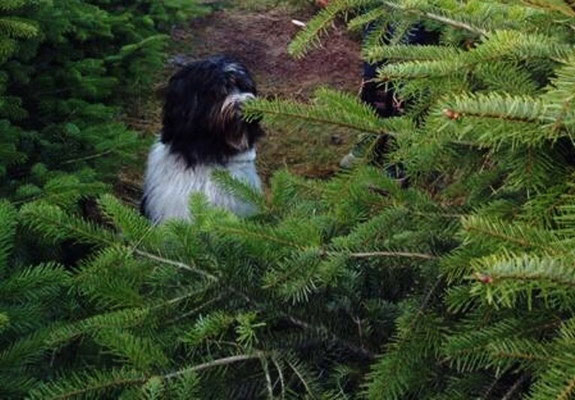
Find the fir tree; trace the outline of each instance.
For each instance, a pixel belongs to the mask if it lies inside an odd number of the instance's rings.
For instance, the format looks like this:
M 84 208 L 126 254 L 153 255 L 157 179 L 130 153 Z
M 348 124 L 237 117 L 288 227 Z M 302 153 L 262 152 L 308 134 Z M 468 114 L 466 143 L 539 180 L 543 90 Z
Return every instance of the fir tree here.
M 572 3 L 554 0 L 520 1 L 405 1 L 335 0 L 309 23 L 290 47 L 295 56 L 310 50 L 335 17 L 347 15 L 352 30 L 371 22 L 375 27 L 363 49 L 367 61 L 386 60 L 377 77 L 382 85 L 391 82 L 408 105 L 404 116 L 385 119 L 350 95 L 322 88 L 310 104 L 262 99 L 248 105 L 247 118 L 263 116 L 268 123 L 339 126 L 363 133 L 394 136 L 396 146 L 386 162 L 404 164 L 411 185 L 406 189 L 377 166 L 361 165 L 328 181 L 307 181 L 280 170 L 273 178 L 268 196 L 263 196 L 219 173 L 219 183 L 260 207 L 260 213 L 247 221 L 208 206 L 203 197 L 192 197 L 193 223 L 175 221 L 156 227 L 108 194 L 99 203 L 107 224 L 98 225 L 78 217 L 73 212 L 41 200 L 28 204 L 19 211 L 27 230 L 57 243 L 68 239 L 91 244 L 95 250 L 70 276 L 78 307 L 45 345 L 54 351 L 55 376 L 45 376 L 28 395 L 32 398 L 202 398 L 453 399 L 490 398 L 567 399 L 575 397 L 575 340 L 573 276 L 575 201 L 571 179 L 574 174 L 572 135 L 575 64 Z M 438 46 L 408 46 L 400 43 L 404 33 L 420 23 L 441 36 Z M 6 344 L 18 339 L 7 335 Z
M 22 398 L 41 381 L 52 378 L 59 365 L 75 363 L 72 350 L 78 334 L 67 322 L 84 318 L 81 298 L 75 295 L 70 267 L 55 261 L 71 255 L 59 253 L 59 247 L 48 244 L 16 228 L 18 220 L 16 208 L 27 202 L 40 199 L 68 210 L 79 210 L 80 200 L 101 194 L 108 190 L 121 166 L 136 159 L 138 152 L 146 142 L 122 122 L 127 97 L 146 96 L 158 70 L 163 66 L 167 33 L 173 24 L 202 10 L 193 0 L 119 2 L 71 0 L 2 0 L 0 7 L 0 196 L 12 202 L 0 202 L 0 341 L 0 398 Z M 98 326 L 97 319 L 86 325 Z
M 8 0 L 0 5 L 0 125 L 3 131 L 0 164 L 0 193 L 20 203 L 42 197 L 62 206 L 75 207 L 79 198 L 104 193 L 121 165 L 135 161 L 139 149 L 148 144 L 122 122 L 127 97 L 135 104 L 137 99 L 147 97 L 158 70 L 163 66 L 166 35 L 172 24 L 202 10 L 193 0 L 112 2 L 104 1 L 67 0 L 54 2 L 46 0 Z
M 74 309 L 74 299 L 65 295 L 72 282 L 71 274 L 62 266 L 52 262 L 34 266 L 21 265 L 18 255 L 13 251 L 17 241 L 17 210 L 6 201 L 1 201 L 0 206 L 0 220 L 4 223 L 0 224 L 0 274 L 1 278 L 0 291 L 0 340 L 2 347 L 0 354 L 0 397 L 5 398 L 22 398 L 42 379 L 49 375 L 52 361 L 50 352 L 58 348 L 59 342 L 52 339 L 52 335 Z
M 432 291 L 428 278 L 438 276 L 438 257 L 431 249 L 441 244 L 448 250 L 452 245 L 441 236 L 453 221 L 423 193 L 402 188 L 375 168 L 366 167 L 330 182 L 305 181 L 281 172 L 274 177 L 271 196 L 266 200 L 223 174 L 220 183 L 261 207 L 261 212 L 254 220 L 242 220 L 221 210 L 211 209 L 200 196 L 190 199 L 196 217 L 193 224 L 177 221 L 156 227 L 109 195 L 99 200 L 104 214 L 118 230 L 110 231 L 64 213 L 57 207 L 43 203 L 29 204 L 20 211 L 29 228 L 54 240 L 72 239 L 97 245 L 97 253 L 83 264 L 73 278 L 88 312 L 102 323 L 98 330 L 80 320 L 75 331 L 84 338 L 80 359 L 88 360 L 90 350 L 101 355 L 99 368 L 90 373 L 63 366 L 62 377 L 40 386 L 31 394 L 32 398 L 64 398 L 73 393 L 96 396 L 141 396 L 153 382 L 167 399 L 185 383 L 174 377 L 196 378 L 199 398 L 320 397 L 344 397 L 360 390 L 361 378 L 378 352 L 380 343 L 390 340 L 395 330 L 393 320 L 404 313 L 417 314 L 417 293 Z M 119 322 L 116 314 L 133 317 Z M 409 212 L 412 205 L 421 212 Z

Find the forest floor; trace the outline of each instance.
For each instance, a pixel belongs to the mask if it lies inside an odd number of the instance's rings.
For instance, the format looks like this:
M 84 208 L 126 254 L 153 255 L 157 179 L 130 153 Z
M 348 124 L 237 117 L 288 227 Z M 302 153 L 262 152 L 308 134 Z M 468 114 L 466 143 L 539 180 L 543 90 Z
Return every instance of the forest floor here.
M 217 10 L 204 17 L 193 20 L 173 29 L 170 61 L 162 79 L 166 80 L 175 69 L 175 64 L 215 54 L 226 54 L 234 56 L 244 63 L 253 73 L 261 96 L 285 98 L 307 101 L 317 88 L 326 86 L 354 93 L 358 92 L 361 82 L 361 65 L 359 41 L 349 35 L 344 26 L 336 26 L 331 30 L 324 47 L 313 51 L 302 59 L 296 59 L 287 54 L 287 46 L 300 28 L 292 20 L 308 21 L 315 11 L 310 5 L 292 6 L 281 0 L 229 0 L 216 3 Z M 277 169 L 284 168 L 306 177 L 322 178 L 332 175 L 338 168 L 339 161 L 353 145 L 355 136 L 351 133 L 327 129 L 317 130 L 270 128 L 264 126 L 267 135 L 258 145 L 258 168 L 265 181 Z M 156 101 L 152 111 L 147 113 L 146 131 L 157 133 L 160 128 L 160 103 Z

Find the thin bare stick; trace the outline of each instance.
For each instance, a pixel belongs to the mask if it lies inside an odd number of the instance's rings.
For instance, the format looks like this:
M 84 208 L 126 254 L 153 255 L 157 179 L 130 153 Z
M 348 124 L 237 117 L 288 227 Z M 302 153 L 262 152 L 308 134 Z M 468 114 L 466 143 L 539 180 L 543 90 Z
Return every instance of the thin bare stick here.
M 72 163 L 90 160 L 93 159 L 105 156 L 111 153 L 117 149 L 113 149 L 115 150 L 110 149 L 96 154 L 93 154 L 88 156 L 72 159 L 66 160 L 60 163 L 62 165 L 70 164 Z
M 266 355 L 266 353 L 259 351 L 252 354 L 247 354 L 227 357 L 215 360 L 201 364 L 168 374 L 163 376 L 164 379 L 171 379 L 185 374 L 215 367 L 253 359 L 260 359 Z
M 195 273 L 207 279 L 216 282 L 220 281 L 218 277 L 202 270 L 189 265 L 182 262 L 172 260 L 150 253 L 140 250 L 134 249 L 133 253 L 146 258 L 159 262 L 163 264 L 171 265 L 184 270 Z
M 306 389 L 306 390 L 309 394 L 313 394 L 313 392 L 311 390 L 311 389 L 304 378 L 304 377 L 296 367 L 288 360 L 287 361 L 288 364 L 297 376 Z
M 430 260 L 437 259 L 437 257 L 433 255 L 421 253 L 401 252 L 374 251 L 376 252 L 353 253 L 349 254 L 349 257 L 354 258 L 361 258 L 384 257 L 396 257 L 417 258 Z
M 498 375 L 487 388 L 482 396 L 482 400 L 487 400 L 492 398 L 492 395 L 495 389 L 501 380 L 505 375 L 505 374 L 508 370 L 507 368 L 506 370 Z
M 278 375 L 281 387 L 281 398 L 285 400 L 285 383 L 283 373 L 281 367 L 274 356 L 272 355 L 271 359 L 275 366 L 278 373 Z
M 272 400 L 274 399 L 272 382 L 270 373 L 269 371 L 267 359 L 263 357 L 260 358 L 260 359 L 266 380 L 266 385 L 268 393 L 269 399 Z
M 528 376 L 527 374 L 524 374 L 517 380 L 505 394 L 503 398 L 500 400 L 507 400 L 511 399 L 518 388 L 527 380 Z

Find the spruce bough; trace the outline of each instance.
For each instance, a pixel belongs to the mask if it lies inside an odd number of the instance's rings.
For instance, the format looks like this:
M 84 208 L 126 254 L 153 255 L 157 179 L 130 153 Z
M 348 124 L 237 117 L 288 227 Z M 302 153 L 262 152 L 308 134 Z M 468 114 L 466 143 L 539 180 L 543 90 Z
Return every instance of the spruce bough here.
M 383 120 L 352 96 L 323 88 L 309 104 L 263 99 L 250 103 L 247 117 L 263 116 L 268 123 L 346 127 L 355 131 L 392 135 L 397 144 L 388 162 L 401 161 L 411 179 L 407 190 L 375 166 L 364 165 L 326 181 L 309 181 L 280 170 L 272 179 L 269 194 L 263 198 L 222 174 L 220 183 L 257 204 L 262 212 L 248 221 L 209 207 L 202 197 L 192 197 L 193 223 L 177 221 L 155 227 L 109 194 L 98 201 L 109 228 L 85 221 L 53 204 L 34 201 L 18 212 L 24 227 L 52 241 L 74 240 L 94 245 L 94 253 L 63 280 L 75 295 L 68 318 L 44 334 L 58 373 L 40 380 L 28 395 L 33 398 L 109 397 L 114 398 L 191 398 L 460 399 L 567 399 L 575 397 L 574 238 L 575 205 L 572 132 L 575 126 L 572 103 L 575 90 L 574 11 L 571 3 L 553 0 L 532 2 L 470 1 L 466 2 L 335 0 L 296 37 L 290 48 L 294 55 L 305 55 L 337 16 L 348 16 L 351 30 L 369 23 L 374 27 L 363 52 L 369 61 L 387 60 L 377 75 L 382 85 L 390 81 L 409 105 L 404 116 Z M 400 37 L 416 23 L 440 33 L 438 46 L 404 46 Z M 17 350 L 35 337 L 11 335 L 6 340 Z M 3 234 L 0 256 L 8 251 L 10 234 Z M 30 358 L 31 365 L 42 367 L 42 359 Z M 13 359 L 1 354 L 2 366 Z

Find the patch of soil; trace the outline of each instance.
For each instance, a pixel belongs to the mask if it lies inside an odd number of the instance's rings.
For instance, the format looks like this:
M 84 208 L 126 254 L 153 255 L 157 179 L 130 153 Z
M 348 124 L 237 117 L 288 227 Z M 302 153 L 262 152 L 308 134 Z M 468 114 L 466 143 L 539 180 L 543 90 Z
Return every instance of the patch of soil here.
M 232 55 L 244 63 L 252 72 L 257 82 L 260 95 L 285 98 L 293 98 L 306 101 L 317 87 L 326 86 L 354 93 L 358 91 L 361 83 L 362 67 L 359 42 L 349 37 L 344 27 L 335 26 L 325 41 L 325 47 L 313 51 L 301 59 L 295 59 L 287 53 L 287 46 L 300 28 L 292 23 L 292 19 L 307 21 L 313 14 L 313 10 L 296 10 L 280 7 L 262 11 L 250 11 L 238 9 L 226 9 L 215 12 L 206 17 L 192 21 L 189 25 L 174 29 L 173 36 L 175 43 L 173 61 L 193 60 L 216 54 Z M 338 167 L 338 162 L 353 144 L 355 135 L 347 132 L 339 132 L 327 130 L 308 132 L 297 130 L 283 131 L 276 129 L 267 129 L 267 136 L 259 146 L 259 168 L 264 178 L 268 178 L 271 173 L 281 167 L 287 167 L 294 172 L 310 177 L 324 177 L 332 174 Z
M 232 55 L 244 63 L 254 74 L 262 95 L 278 95 L 282 97 L 297 97 L 305 99 L 319 86 L 325 85 L 343 90 L 357 91 L 361 80 L 361 64 L 359 43 L 351 39 L 341 27 L 336 27 L 330 34 L 324 47 L 312 52 L 302 59 L 296 59 L 287 54 L 287 47 L 292 39 L 301 28 L 292 23 L 292 19 L 307 21 L 313 14 L 309 11 L 304 11 L 287 13 L 285 7 L 261 12 L 249 12 L 241 10 L 221 10 L 201 19 L 193 20 L 189 26 L 174 31 L 175 41 L 189 41 L 190 51 L 189 58 L 196 59 L 219 53 Z

